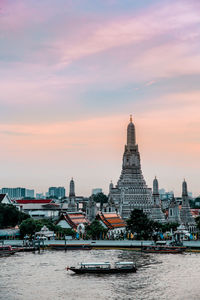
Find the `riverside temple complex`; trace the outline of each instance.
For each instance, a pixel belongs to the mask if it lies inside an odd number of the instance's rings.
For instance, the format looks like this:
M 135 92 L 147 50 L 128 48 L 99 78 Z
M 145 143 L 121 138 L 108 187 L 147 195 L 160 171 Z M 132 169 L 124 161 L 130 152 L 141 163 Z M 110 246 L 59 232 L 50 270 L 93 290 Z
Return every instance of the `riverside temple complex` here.
M 127 128 L 127 142 L 125 146 L 123 157 L 121 174 L 115 187 L 111 182 L 109 189 L 108 211 L 117 211 L 124 219 L 128 219 L 133 209 L 140 209 L 155 221 L 162 223 L 171 222 L 176 222 L 185 226 L 188 230 L 193 231 L 195 230 L 195 222 L 190 210 L 190 207 L 188 198 L 187 185 L 184 179 L 182 186 L 182 205 L 181 211 L 178 204 L 173 198 L 169 208 L 169 212 L 168 216 L 163 212 L 159 192 L 158 181 L 156 177 L 153 182 L 153 193 L 146 183 L 142 173 L 140 155 L 136 139 L 135 126 L 132 120 L 132 116 L 130 116 L 130 121 Z
M 130 122 L 127 128 L 127 142 L 125 146 L 123 157 L 122 168 L 121 174 L 116 186 L 110 186 L 109 201 L 114 202 L 120 215 L 121 215 L 123 219 L 127 219 L 133 209 L 142 209 L 147 215 L 151 215 L 152 204 L 152 193 L 151 188 L 148 188 L 143 176 L 141 168 L 140 155 L 136 141 L 135 127 L 132 121 L 132 116 L 130 116 Z

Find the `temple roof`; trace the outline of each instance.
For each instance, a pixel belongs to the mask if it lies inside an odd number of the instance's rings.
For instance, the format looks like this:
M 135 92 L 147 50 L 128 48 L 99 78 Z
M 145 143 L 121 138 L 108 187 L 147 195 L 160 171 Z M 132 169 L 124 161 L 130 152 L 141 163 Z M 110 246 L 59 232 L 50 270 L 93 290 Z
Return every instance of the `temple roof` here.
M 20 199 L 15 201 L 19 204 L 47 204 L 52 202 L 52 199 Z
M 76 212 L 78 213 L 63 213 L 60 218 L 57 222 L 57 225 L 61 220 L 65 220 L 74 230 L 76 230 L 79 224 L 83 224 L 87 223 L 88 224 L 90 223 L 86 216 L 84 216 L 86 215 L 80 212 Z
M 0 204 L 2 200 L 3 200 L 6 195 L 7 194 L 0 194 Z
M 126 222 L 122 219 L 120 215 L 116 213 L 104 213 L 100 212 L 102 213 L 98 214 L 97 218 L 103 222 L 109 229 L 112 229 L 124 227 L 126 226 Z

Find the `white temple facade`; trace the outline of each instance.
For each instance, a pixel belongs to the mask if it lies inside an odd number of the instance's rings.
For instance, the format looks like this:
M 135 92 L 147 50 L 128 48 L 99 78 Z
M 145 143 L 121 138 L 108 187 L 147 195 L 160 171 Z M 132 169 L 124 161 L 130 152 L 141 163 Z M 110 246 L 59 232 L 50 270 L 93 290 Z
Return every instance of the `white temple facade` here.
M 151 218 L 155 221 L 161 223 L 165 223 L 166 221 L 165 216 L 161 208 L 161 202 L 159 192 L 158 181 L 156 177 L 155 178 L 153 182 L 153 205 L 152 209 Z
M 138 145 L 136 144 L 135 127 L 132 121 L 132 115 L 130 118 L 130 122 L 127 128 L 127 143 L 125 147 L 123 158 L 122 169 L 121 175 L 115 187 L 110 186 L 109 201 L 114 202 L 118 212 L 122 217 L 122 218 L 127 219 L 133 209 L 141 209 L 145 213 L 151 217 L 152 199 L 152 193 L 150 188 L 148 188 L 144 179 L 141 168 L 140 158 L 140 154 L 138 149 Z
M 180 216 L 179 205 L 175 199 L 174 196 L 173 197 L 170 204 L 169 208 L 168 217 L 168 223 L 176 223 L 180 224 L 181 223 Z
M 72 178 L 70 182 L 69 195 L 68 203 L 68 207 L 67 211 L 71 212 L 75 212 L 78 211 L 76 198 L 75 193 L 75 184 L 73 178 Z
M 188 230 L 191 232 L 195 232 L 196 228 L 196 223 L 191 213 L 190 208 L 188 197 L 187 184 L 185 180 L 184 180 L 182 184 L 182 208 L 181 206 L 180 214 L 181 224 L 183 224 L 186 228 Z

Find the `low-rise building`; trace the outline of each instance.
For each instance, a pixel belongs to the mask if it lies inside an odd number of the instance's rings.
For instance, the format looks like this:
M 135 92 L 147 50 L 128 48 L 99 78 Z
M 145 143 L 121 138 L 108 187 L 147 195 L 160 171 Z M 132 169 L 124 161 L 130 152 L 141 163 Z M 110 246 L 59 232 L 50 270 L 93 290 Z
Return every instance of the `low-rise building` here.
M 3 204 L 13 204 L 13 203 L 8 195 L 4 193 L 0 194 L 0 203 Z
M 126 222 L 122 219 L 120 215 L 116 213 L 104 213 L 102 212 L 97 215 L 97 220 L 99 220 L 101 224 L 102 224 L 104 228 L 108 229 L 108 235 L 115 238 L 120 236 L 120 235 L 125 233 L 126 229 Z
M 36 237 L 37 238 L 42 239 L 46 239 L 50 240 L 55 238 L 55 234 L 54 231 L 51 231 L 44 225 L 41 229 L 40 231 L 35 233 Z
M 85 225 L 89 224 L 89 221 L 84 213 L 80 212 L 70 212 L 68 213 L 62 213 L 60 217 L 56 223 L 56 225 L 58 225 L 66 229 L 72 229 L 78 232 L 82 232 L 82 234 L 85 230 Z
M 16 200 L 16 205 L 19 209 L 21 211 L 28 214 L 32 217 L 37 219 L 44 218 L 51 218 L 55 219 L 59 217 L 60 209 L 60 205 L 53 202 L 52 199 L 29 199 L 23 200 L 20 199 Z

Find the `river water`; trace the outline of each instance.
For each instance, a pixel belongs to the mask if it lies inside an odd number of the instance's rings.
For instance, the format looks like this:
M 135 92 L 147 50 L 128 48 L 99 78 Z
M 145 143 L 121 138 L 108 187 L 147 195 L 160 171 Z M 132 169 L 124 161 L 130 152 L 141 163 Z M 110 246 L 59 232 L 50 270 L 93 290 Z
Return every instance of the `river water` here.
M 7 300 L 55 300 L 59 299 L 78 300 L 97 300 L 108 299 L 112 300 L 141 299 L 160 299 L 180 299 L 193 300 L 200 299 L 200 254 L 189 253 L 183 254 L 143 254 L 132 251 L 110 250 L 92 250 L 90 251 L 46 251 L 39 253 L 17 253 L 13 256 L 0 258 L 0 299 Z M 121 261 L 136 261 L 138 268 L 138 273 L 106 275 L 77 275 L 65 270 L 65 266 L 76 266 L 81 262 L 103 262 L 106 261 L 114 262 Z

